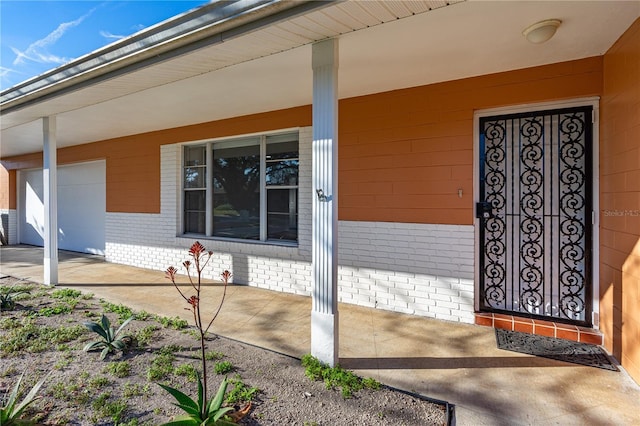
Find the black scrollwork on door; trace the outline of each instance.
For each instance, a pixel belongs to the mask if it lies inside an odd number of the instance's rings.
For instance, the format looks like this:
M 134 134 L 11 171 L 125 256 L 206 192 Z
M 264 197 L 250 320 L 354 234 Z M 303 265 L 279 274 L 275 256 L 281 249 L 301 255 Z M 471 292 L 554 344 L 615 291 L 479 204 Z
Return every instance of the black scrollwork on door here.
M 578 319 L 584 316 L 585 308 L 584 292 L 586 279 L 585 274 L 586 239 L 585 224 L 587 214 L 586 209 L 585 171 L 586 149 L 584 142 L 585 122 L 584 114 L 562 114 L 560 118 L 559 132 L 560 138 L 560 171 L 559 175 L 560 189 L 560 224 L 562 240 L 560 257 L 561 263 L 560 283 L 561 281 L 560 310 L 564 316 L 571 319 Z
M 521 286 L 520 303 L 523 308 L 532 313 L 540 309 L 544 302 L 542 291 L 544 280 L 543 267 L 542 263 L 544 251 L 542 238 L 544 229 L 542 218 L 543 214 L 543 200 L 542 196 L 543 178 L 543 147 L 542 143 L 543 133 L 542 117 L 535 117 L 522 120 L 520 127 L 521 148 L 520 153 L 521 170 L 520 177 L 520 238 L 521 242 L 520 255 L 520 274 Z
M 485 201 L 489 206 L 491 213 L 487 217 L 483 217 L 485 242 L 484 247 L 484 255 L 487 260 L 483 271 L 485 282 L 485 290 L 483 296 L 487 305 L 496 308 L 504 307 L 506 301 L 503 283 L 505 279 L 504 257 L 505 251 L 505 224 L 504 215 L 505 199 L 504 195 L 505 183 L 505 143 L 506 131 L 502 122 L 490 122 L 485 129 L 485 141 L 486 147 L 484 155 L 484 163 Z
M 476 207 L 480 223 L 480 306 L 482 310 L 510 313 L 590 325 L 591 301 L 590 249 L 591 239 L 591 108 L 587 107 L 484 118 L 480 120 L 480 200 Z

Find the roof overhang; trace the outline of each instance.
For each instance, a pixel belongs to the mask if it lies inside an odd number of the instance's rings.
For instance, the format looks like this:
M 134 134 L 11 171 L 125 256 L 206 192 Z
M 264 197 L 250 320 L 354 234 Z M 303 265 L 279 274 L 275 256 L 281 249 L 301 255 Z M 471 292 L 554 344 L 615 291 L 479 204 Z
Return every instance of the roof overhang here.
M 507 2 L 417 0 L 413 1 L 330 1 L 253 0 L 213 3 L 171 19 L 3 92 L 0 99 L 2 136 L 0 158 L 38 151 L 42 148 L 41 117 L 56 115 L 58 124 L 58 146 L 63 147 L 134 134 L 284 108 L 310 104 L 312 91 L 311 43 L 333 37 L 340 38 L 339 97 L 343 98 L 600 55 L 604 54 L 626 29 L 640 16 L 640 2 L 595 1 L 587 2 L 562 1 L 548 2 L 511 1 Z M 564 22 L 553 39 L 542 45 L 529 44 L 520 33 L 533 22 L 549 18 L 559 18 Z
M 97 50 L 50 71 L 19 84 L 1 93 L 0 100 L 3 115 L 65 94 L 181 56 L 205 47 L 229 41 L 236 37 L 272 23 L 287 19 L 324 6 L 336 0 L 305 2 L 296 2 L 289 0 L 241 0 L 214 2 L 162 22 L 122 40 Z

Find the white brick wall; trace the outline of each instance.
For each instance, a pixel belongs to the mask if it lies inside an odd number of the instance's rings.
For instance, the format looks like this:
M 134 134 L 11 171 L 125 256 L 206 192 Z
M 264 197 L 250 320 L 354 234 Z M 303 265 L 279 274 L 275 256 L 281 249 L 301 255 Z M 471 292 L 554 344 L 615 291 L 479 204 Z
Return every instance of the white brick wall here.
M 340 221 L 339 226 L 339 297 L 341 302 L 454 321 L 473 322 L 473 271 L 474 235 L 472 226 L 437 225 Z M 311 128 L 302 128 L 300 132 L 299 240 L 298 247 L 255 243 L 242 243 L 200 238 L 203 245 L 214 252 L 214 260 L 205 272 L 206 278 L 217 278 L 222 270 L 229 269 L 234 275 L 234 282 L 267 289 L 305 295 L 311 295 L 311 212 L 313 191 L 311 187 Z M 194 238 L 184 238 L 178 234 L 180 227 L 180 145 L 161 146 L 161 214 L 106 213 L 106 257 L 108 261 L 164 271 L 169 266 L 180 267 Z
M 344 302 L 441 319 L 472 323 L 474 319 L 473 313 L 474 299 L 473 265 L 474 259 L 474 226 L 367 222 L 349 222 L 341 221 L 339 232 L 339 267 L 340 299 Z
M 17 213 L 15 209 L 0 209 L 0 232 L 4 238 L 6 238 L 8 244 L 17 244 L 18 239 L 17 236 Z
M 203 276 L 216 279 L 224 269 L 232 270 L 234 282 L 269 289 L 310 296 L 311 264 L 311 128 L 300 129 L 299 204 L 299 243 L 297 247 L 255 243 L 250 244 L 215 240 L 204 237 L 198 239 L 208 249 L 214 251 L 214 258 Z M 176 266 L 180 271 L 182 262 L 187 259 L 187 249 L 195 239 L 177 235 L 180 228 L 180 204 L 181 148 L 178 144 L 161 146 L 161 213 L 155 214 L 106 213 L 106 257 L 108 261 L 164 271 L 169 266 Z

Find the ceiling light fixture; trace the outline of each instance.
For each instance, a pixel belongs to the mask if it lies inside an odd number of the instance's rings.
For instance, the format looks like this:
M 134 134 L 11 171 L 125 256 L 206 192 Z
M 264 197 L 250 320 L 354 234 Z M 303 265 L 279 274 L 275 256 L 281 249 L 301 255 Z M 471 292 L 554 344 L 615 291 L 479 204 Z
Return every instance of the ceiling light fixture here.
M 562 21 L 558 19 L 548 19 L 533 24 L 526 28 L 522 33 L 525 38 L 531 43 L 540 44 L 545 42 L 552 38 L 556 32 Z

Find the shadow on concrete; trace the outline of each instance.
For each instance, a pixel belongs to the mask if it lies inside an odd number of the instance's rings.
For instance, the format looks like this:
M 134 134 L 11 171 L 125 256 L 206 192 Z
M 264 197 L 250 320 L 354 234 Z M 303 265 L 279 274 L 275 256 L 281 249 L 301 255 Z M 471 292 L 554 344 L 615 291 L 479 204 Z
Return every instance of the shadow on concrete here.
M 340 365 L 345 368 L 350 369 L 383 369 L 387 370 L 408 369 L 458 369 L 513 368 L 542 367 L 547 368 L 570 367 L 575 367 L 575 365 L 559 361 L 553 362 L 535 357 L 520 356 L 520 357 L 410 357 L 384 358 L 340 358 Z

